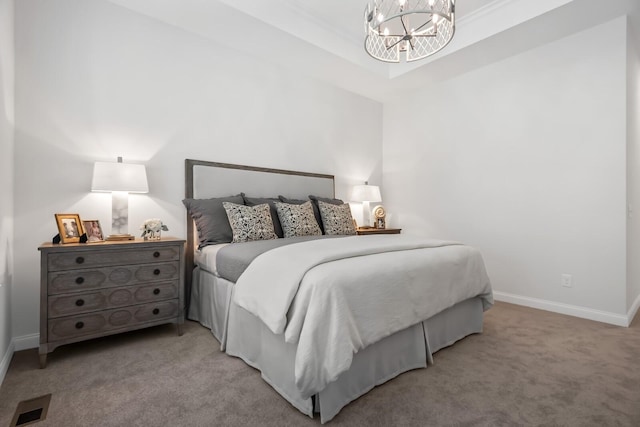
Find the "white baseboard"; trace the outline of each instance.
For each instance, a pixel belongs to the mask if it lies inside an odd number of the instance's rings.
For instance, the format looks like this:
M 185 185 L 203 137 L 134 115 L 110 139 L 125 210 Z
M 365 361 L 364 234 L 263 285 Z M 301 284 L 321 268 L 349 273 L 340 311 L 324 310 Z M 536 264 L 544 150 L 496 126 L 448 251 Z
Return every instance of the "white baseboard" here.
M 8 370 L 14 352 L 39 347 L 39 334 L 36 333 L 19 337 L 15 337 L 11 340 L 7 349 L 0 362 L 0 386 L 2 383 Z
M 496 291 L 493 292 L 495 300 L 534 308 L 591 320 L 597 321 L 620 326 L 628 327 L 632 319 L 630 316 L 631 311 L 626 315 L 619 314 L 572 305 L 534 298 L 512 294 Z M 640 306 L 640 299 L 639 297 L 634 305 L 636 312 Z
M 34 348 L 39 348 L 39 332 L 34 334 L 26 335 L 19 337 L 14 337 L 13 342 L 15 346 L 15 351 L 19 351 Z
M 11 340 L 7 349 L 5 353 L 0 361 L 0 385 L 1 385 L 5 377 L 9 367 L 15 348 L 13 339 Z

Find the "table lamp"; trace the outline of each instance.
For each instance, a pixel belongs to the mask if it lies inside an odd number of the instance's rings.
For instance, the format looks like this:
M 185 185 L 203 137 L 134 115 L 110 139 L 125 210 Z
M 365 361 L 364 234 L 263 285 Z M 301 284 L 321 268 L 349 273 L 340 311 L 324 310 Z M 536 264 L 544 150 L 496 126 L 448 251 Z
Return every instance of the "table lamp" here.
M 112 192 L 112 234 L 105 239 L 108 240 L 134 240 L 134 236 L 128 233 L 128 193 L 149 193 L 145 165 L 124 163 L 122 161 L 122 157 L 118 157 L 117 162 L 95 162 L 94 166 L 91 190 L 97 192 Z
M 362 202 L 363 208 L 363 223 L 362 228 L 371 228 L 371 217 L 370 202 L 379 202 L 382 200 L 380 190 L 378 186 L 370 185 L 366 181 L 364 185 L 357 185 L 353 188 L 351 200 L 355 202 Z

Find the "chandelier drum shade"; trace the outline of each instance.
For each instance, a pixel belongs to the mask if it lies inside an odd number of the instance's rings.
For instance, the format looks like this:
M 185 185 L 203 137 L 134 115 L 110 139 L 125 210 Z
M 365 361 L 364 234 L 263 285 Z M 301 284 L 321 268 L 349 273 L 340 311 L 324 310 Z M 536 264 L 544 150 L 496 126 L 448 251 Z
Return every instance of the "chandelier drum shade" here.
M 366 6 L 364 15 L 365 33 L 365 49 L 372 57 L 381 61 L 395 63 L 399 62 L 403 54 L 407 62 L 423 59 L 439 51 L 447 45 L 453 37 L 455 30 L 455 0 L 371 0 Z

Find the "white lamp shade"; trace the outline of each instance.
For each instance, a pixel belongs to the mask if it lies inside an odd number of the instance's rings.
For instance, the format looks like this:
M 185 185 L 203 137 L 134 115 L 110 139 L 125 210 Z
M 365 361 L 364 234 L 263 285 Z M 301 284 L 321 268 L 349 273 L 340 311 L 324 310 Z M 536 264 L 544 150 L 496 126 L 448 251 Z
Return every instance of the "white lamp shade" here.
M 137 164 L 106 162 L 95 162 L 91 190 L 98 192 L 116 192 L 147 193 L 149 192 L 145 166 Z
M 382 200 L 380 190 L 378 186 L 364 184 L 366 185 L 357 185 L 353 187 L 352 195 L 351 200 L 355 202 L 378 202 Z

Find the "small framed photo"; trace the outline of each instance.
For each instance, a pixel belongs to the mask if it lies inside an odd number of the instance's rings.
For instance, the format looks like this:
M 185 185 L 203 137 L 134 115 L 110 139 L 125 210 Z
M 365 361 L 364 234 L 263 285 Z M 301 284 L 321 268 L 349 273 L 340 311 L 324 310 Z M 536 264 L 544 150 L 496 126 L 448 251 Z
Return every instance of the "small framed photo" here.
M 84 232 L 82 223 L 78 214 L 55 214 L 56 221 L 62 243 L 77 243 L 80 241 L 80 237 Z
M 84 231 L 87 235 L 87 243 L 100 242 L 104 242 L 104 237 L 103 232 L 99 220 L 82 220 Z

